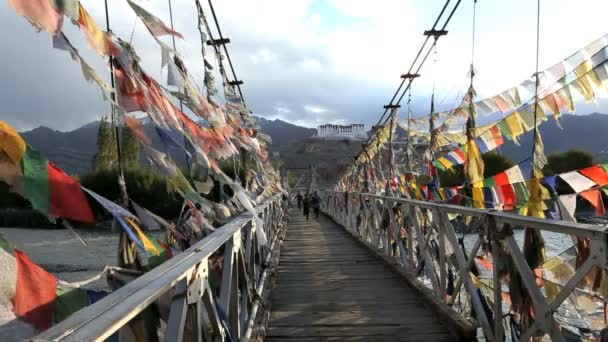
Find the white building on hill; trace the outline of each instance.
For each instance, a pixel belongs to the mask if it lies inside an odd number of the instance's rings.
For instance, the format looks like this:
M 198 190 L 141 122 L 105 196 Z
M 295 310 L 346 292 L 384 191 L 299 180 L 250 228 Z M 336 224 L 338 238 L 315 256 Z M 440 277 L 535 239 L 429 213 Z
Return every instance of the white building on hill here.
M 365 128 L 363 124 L 340 125 L 328 124 L 318 126 L 317 132 L 317 136 L 321 138 L 346 138 L 356 140 L 363 140 L 367 139 L 367 134 Z

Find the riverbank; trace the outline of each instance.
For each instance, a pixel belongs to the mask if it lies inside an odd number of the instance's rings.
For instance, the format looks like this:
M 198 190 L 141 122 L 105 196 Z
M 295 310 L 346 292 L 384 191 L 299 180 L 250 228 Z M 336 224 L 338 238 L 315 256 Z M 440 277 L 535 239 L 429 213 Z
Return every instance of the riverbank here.
M 59 279 L 70 282 L 81 281 L 97 274 L 107 265 L 111 266 L 116 265 L 119 237 L 119 233 L 108 230 L 96 229 L 79 230 L 78 233 L 89 246 L 84 246 L 71 232 L 65 229 L 56 229 L 52 230 L 44 229 L 18 228 L 0 228 L 0 234 L 17 248 L 28 255 L 30 259 L 55 275 Z

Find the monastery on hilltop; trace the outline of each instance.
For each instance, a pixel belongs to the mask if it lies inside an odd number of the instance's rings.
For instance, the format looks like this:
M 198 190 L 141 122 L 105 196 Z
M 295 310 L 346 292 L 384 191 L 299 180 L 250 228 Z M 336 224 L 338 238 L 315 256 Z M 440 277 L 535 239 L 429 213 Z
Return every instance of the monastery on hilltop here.
M 365 130 L 364 124 L 337 125 L 331 124 L 327 124 L 318 126 L 317 133 L 317 137 L 329 139 L 336 138 L 345 138 L 355 140 L 363 140 L 367 139 L 367 134 Z

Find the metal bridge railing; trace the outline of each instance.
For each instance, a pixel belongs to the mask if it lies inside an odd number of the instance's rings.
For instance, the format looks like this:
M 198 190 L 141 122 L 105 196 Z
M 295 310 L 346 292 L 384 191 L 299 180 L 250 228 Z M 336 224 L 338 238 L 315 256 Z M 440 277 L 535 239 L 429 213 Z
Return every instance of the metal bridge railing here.
M 531 301 L 532 320 L 519 336 L 520 341 L 529 341 L 532 336 L 548 334 L 553 341 L 563 341 L 564 337 L 556 319 L 558 309 L 594 267 L 608 271 L 608 227 L 526 217 L 495 211 L 475 209 L 466 207 L 360 193 L 335 193 L 329 192 L 324 194 L 323 209 L 326 213 L 369 246 L 377 251 L 394 260 L 408 273 L 426 286 L 441 302 L 449 306 L 461 317 L 481 327 L 487 340 L 503 341 L 505 337 L 504 324 L 494 324 L 503 320 L 503 305 L 502 290 L 493 291 L 493 303 L 488 304 L 480 295 L 479 284 L 471 272 L 480 249 L 488 256 L 486 260 L 492 264 L 490 276 L 492 284 L 500 284 L 499 289 L 509 286 L 505 279 L 504 265 L 510 264 L 514 273 L 520 274 L 521 282 Z M 589 244 L 589 255 L 576 270 L 571 278 L 550 296 L 537 285 L 538 278 L 528 265 L 523 252 L 513 234 L 516 227 L 570 235 L 573 239 L 584 238 Z M 450 218 L 455 214 L 474 222 L 480 231 L 468 254 L 464 249 Z M 448 270 L 455 270 L 453 288 L 448 295 Z M 489 318 L 484 306 L 489 306 L 495 314 Z M 456 305 L 455 301 L 464 302 L 464 306 Z
M 103 341 L 121 329 L 130 329 L 126 326 L 149 306 L 156 305 L 162 317 L 168 310 L 168 317 L 164 321 L 167 329 L 158 329 L 152 340 L 180 341 L 184 339 L 202 341 L 246 340 L 250 337 L 260 298 L 268 272 L 267 265 L 282 225 L 284 207 L 279 194 L 256 208 L 260 220 L 254 220 L 251 215 L 244 214 L 234 219 L 188 249 L 122 287 L 101 300 L 81 310 L 37 336 L 34 341 Z M 209 283 L 211 259 L 217 259 L 218 255 L 223 255 L 220 291 L 212 289 Z M 268 242 L 267 246 L 262 246 L 257 242 L 260 229 L 264 229 Z

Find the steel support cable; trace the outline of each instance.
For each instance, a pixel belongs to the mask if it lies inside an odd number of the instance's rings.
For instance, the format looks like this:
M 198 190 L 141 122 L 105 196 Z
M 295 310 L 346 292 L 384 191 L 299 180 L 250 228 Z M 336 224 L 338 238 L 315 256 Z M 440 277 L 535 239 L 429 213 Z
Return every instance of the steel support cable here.
M 175 31 L 174 22 L 173 18 L 172 1 L 168 0 L 170 19 L 171 30 Z M 189 155 L 187 151 L 185 151 L 185 159 L 188 171 L 188 179 L 190 179 L 191 175 L 191 169 L 190 164 Z M 175 35 L 171 35 L 172 41 L 172 45 L 175 52 L 177 52 L 176 45 Z M 183 102 L 180 98 L 179 102 L 180 110 L 182 113 L 184 111 L 183 106 Z M 188 139 L 184 136 L 184 146 L 187 147 L 189 143 Z M 187 96 L 187 90 L 184 86 L 184 92 Z
M 233 75 L 236 86 L 242 101 L 245 107 L 247 107 L 242 92 L 234 67 L 227 48 L 225 44 L 222 44 L 224 50 L 228 61 L 229 66 Z M 218 20 L 212 3 L 212 0 L 208 0 L 212 15 L 217 28 L 218 33 L 220 40 L 224 39 L 222 34 Z
M 116 123 L 116 116 L 114 104 L 111 104 L 111 122 L 114 130 L 117 155 L 117 160 L 119 175 L 119 179 L 118 181 L 122 199 L 123 205 L 126 207 L 128 204 L 128 197 L 125 180 L 124 179 L 124 174 L 122 162 L 122 152 L 120 142 L 119 129 Z M 110 54 L 109 58 L 111 87 L 115 90 L 111 93 L 111 98 L 113 103 L 117 102 L 116 101 L 115 81 L 114 72 L 114 58 Z M 108 4 L 108 0 L 105 0 L 104 2 L 106 21 L 106 25 L 107 31 L 110 35 L 112 32 L 110 26 L 109 11 Z
M 414 60 L 408 69 L 407 74 L 411 73 L 418 59 L 422 53 L 431 36 L 426 36 L 426 37 Z M 431 30 L 435 30 L 436 27 L 448 6 L 451 0 L 447 0 L 433 25 Z M 399 92 L 405 83 L 407 78 L 403 78 L 400 84 L 391 99 L 389 103 L 391 105 L 399 93 Z M 380 123 L 388 111 L 388 107 L 382 115 L 378 121 L 377 125 Z
M 416 70 L 413 74 L 418 74 L 424 64 L 435 47 L 440 36 L 436 36 L 431 47 L 427 52 L 425 56 Z M 446 21 L 442 26 L 441 31 L 445 30 L 445 29 L 451 20 L 455 12 L 459 6 L 462 0 L 458 0 L 456 4 L 450 13 Z M 403 91 L 396 104 L 400 104 L 406 93 L 411 86 L 413 82 L 414 78 L 411 78 L 407 86 Z M 385 121 L 383 124 L 387 122 Z
M 410 78 L 406 87 L 402 91 L 401 89 L 403 85 L 406 81 L 405 77 L 402 81 L 400 86 L 394 95 L 389 105 L 393 105 L 394 98 L 399 94 L 399 91 L 401 91 L 399 98 L 395 104 L 399 105 L 413 82 L 414 78 Z M 439 36 L 434 37 L 433 45 L 429 49 L 413 74 L 418 74 L 433 49 L 437 43 Z M 460 4 L 462 0 L 458 0 L 456 4 L 452 9 L 448 17 L 442 26 L 441 30 L 444 31 Z M 416 58 L 407 73 L 410 74 L 417 62 L 431 36 L 429 34 L 425 40 Z M 389 118 L 385 119 L 385 116 L 388 111 L 386 108 L 384 114 L 380 118 L 376 126 L 380 126 L 386 124 Z M 445 8 L 449 2 L 448 0 L 442 11 L 440 16 L 435 23 L 439 23 L 438 22 L 444 12 Z M 375 132 L 372 132 L 372 136 L 369 137 L 367 141 L 371 140 Z M 434 25 L 431 31 L 435 29 L 436 25 Z M 381 120 L 386 119 L 383 121 Z
M 540 0 L 537 0 L 537 16 L 536 39 L 536 55 L 535 78 L 534 113 L 534 132 L 532 148 L 532 154 L 531 158 L 532 168 L 532 178 L 535 178 L 535 172 L 536 174 L 535 165 L 535 153 L 537 145 L 538 133 L 537 115 L 538 109 L 538 103 L 539 81 L 539 53 L 540 31 Z
M 195 0 L 197 8 L 199 20 L 199 30 L 202 36 L 202 31 L 200 28 L 200 23 L 202 22 L 210 41 L 212 42 L 215 41 L 209 25 L 199 0 Z M 226 85 L 228 81 L 228 77 L 226 74 L 221 57 L 221 51 L 219 47 L 215 44 L 210 44 L 213 48 L 215 52 L 218 63 L 219 71 L 223 79 L 224 85 Z M 204 44 L 205 44 L 204 40 L 201 35 L 202 52 L 204 58 Z

